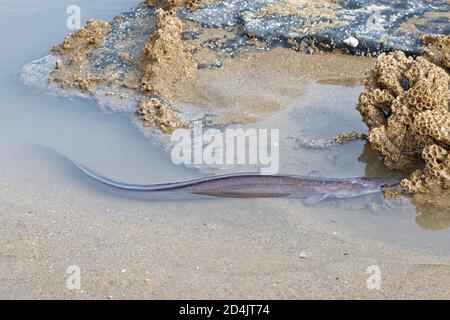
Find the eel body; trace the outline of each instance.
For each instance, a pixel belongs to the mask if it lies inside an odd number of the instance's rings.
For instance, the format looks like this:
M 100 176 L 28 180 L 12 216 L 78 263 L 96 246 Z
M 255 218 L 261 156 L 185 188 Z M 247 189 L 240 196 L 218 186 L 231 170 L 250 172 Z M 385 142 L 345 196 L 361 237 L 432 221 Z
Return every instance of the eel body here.
M 77 163 L 72 163 L 95 182 L 113 193 L 126 197 L 150 200 L 182 200 L 216 196 L 217 197 L 248 198 L 259 198 L 286 197 L 303 199 L 306 205 L 314 204 L 326 198 L 350 198 L 380 192 L 385 189 L 396 187 L 399 183 L 399 179 L 384 179 L 357 177 L 349 178 L 330 178 L 322 176 L 319 172 L 311 172 L 308 176 L 292 175 L 264 175 L 249 173 L 244 173 L 215 176 L 180 182 L 142 185 L 114 181 L 95 172 Z

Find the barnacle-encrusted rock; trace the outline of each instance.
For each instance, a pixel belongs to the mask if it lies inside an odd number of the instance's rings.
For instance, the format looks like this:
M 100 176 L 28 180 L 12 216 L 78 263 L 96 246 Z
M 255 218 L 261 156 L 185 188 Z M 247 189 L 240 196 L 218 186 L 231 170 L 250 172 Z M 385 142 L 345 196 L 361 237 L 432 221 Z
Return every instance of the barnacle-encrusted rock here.
M 433 145 L 429 145 L 424 148 L 422 155 L 425 162 L 425 166 L 424 171 L 426 179 L 425 182 L 429 185 L 433 184 L 442 185 L 448 189 L 450 189 L 450 155 L 449 151 L 438 145 L 434 144 Z
M 141 90 L 167 99 L 171 97 L 179 83 L 189 76 L 194 75 L 197 69 L 197 65 L 195 60 L 189 51 L 182 39 L 182 33 L 183 29 L 181 20 L 176 16 L 174 11 L 168 10 L 158 9 L 157 14 L 158 25 L 156 30 L 151 36 L 150 40 L 142 50 L 141 63 L 142 74 L 141 81 Z
M 364 134 L 353 131 L 349 133 L 342 133 L 337 135 L 331 142 L 333 144 L 344 144 L 344 143 L 356 140 L 363 140 L 367 138 L 368 137 Z
M 433 62 L 440 66 L 450 69 L 450 36 L 427 34 L 429 35 L 424 35 L 420 38 L 421 42 L 427 45 L 427 47 L 424 51 L 425 55 Z
M 446 71 L 423 57 L 419 57 L 415 59 L 406 56 L 403 52 L 398 51 L 393 53 L 380 55 L 374 69 L 370 71 L 365 82 L 365 90 L 360 96 L 357 107 L 370 131 L 368 139 L 372 146 L 383 156 L 384 162 L 389 168 L 414 172 L 409 179 L 404 179 L 401 184 L 406 192 L 428 192 L 436 186 L 450 189 L 450 158 L 449 154 L 450 138 L 450 116 L 449 105 L 450 93 L 449 88 L 450 78 Z M 423 170 L 419 169 L 421 160 L 426 163 Z
M 111 27 L 109 23 L 99 20 L 89 20 L 84 28 L 72 33 L 68 34 L 62 44 L 55 45 L 51 52 L 60 56 L 62 58 L 57 63 L 54 70 L 50 76 L 49 80 L 57 83 L 64 88 L 74 88 L 83 91 L 87 91 L 93 93 L 93 85 L 103 80 L 102 78 L 93 75 L 91 71 L 91 66 L 89 62 L 89 57 L 93 49 L 102 44 Z
M 107 33 L 110 29 L 110 24 L 104 21 L 98 20 L 89 20 L 84 28 L 74 32 L 67 35 L 62 44 L 54 45 L 53 52 L 63 55 L 67 55 L 69 53 L 76 53 L 76 56 L 71 57 L 73 62 L 77 58 L 86 58 L 89 54 L 90 49 L 95 48 L 103 42 L 105 37 Z
M 442 187 L 446 189 L 450 189 L 450 155 L 449 151 L 438 145 L 434 144 L 425 147 L 422 153 L 422 157 L 425 162 L 425 168 L 422 170 L 417 170 L 412 174 L 410 178 L 402 180 L 401 184 L 405 191 L 412 193 L 422 192 L 422 193 Z
M 183 6 L 187 7 L 189 11 L 194 11 L 196 10 L 206 3 L 210 3 L 214 0 L 146 0 L 145 4 L 152 6 L 160 5 L 162 7 L 169 10 L 172 9 Z
M 163 133 L 170 133 L 177 128 L 188 127 L 188 124 L 182 121 L 180 116 L 180 112 L 163 103 L 159 100 L 155 98 L 148 99 L 144 98 L 139 101 L 137 112 L 136 110 L 137 115 L 142 121 L 144 126 L 149 127 L 159 127 Z
M 434 138 L 436 140 L 450 145 L 450 117 L 448 117 L 448 113 L 443 110 L 430 110 L 419 113 L 414 120 L 412 124 L 412 130 L 422 136 L 426 136 Z

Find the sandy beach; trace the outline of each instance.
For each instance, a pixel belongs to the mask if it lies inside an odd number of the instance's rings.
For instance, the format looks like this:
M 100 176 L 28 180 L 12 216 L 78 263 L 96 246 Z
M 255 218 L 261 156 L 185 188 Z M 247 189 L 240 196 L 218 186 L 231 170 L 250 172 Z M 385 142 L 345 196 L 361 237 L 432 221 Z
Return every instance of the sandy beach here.
M 26 0 L 3 1 L 7 19 L 1 22 L 0 34 L 6 40 L 0 56 L 0 118 L 3 122 L 0 126 L 0 299 L 381 299 L 448 299 L 450 295 L 450 214 L 447 207 L 437 213 L 417 205 L 407 196 L 386 200 L 379 194 L 347 199 L 329 199 L 307 208 L 299 199 L 239 199 L 215 198 L 191 201 L 139 201 L 113 196 L 97 188 L 72 165 L 38 145 L 51 147 L 113 179 L 137 183 L 158 183 L 190 179 L 221 171 L 216 168 L 198 168 L 175 166 L 165 150 L 124 114 L 99 108 L 94 100 L 57 96 L 53 93 L 24 86 L 19 77 L 20 70 L 27 63 L 47 54 L 53 44 L 61 42 L 68 30 L 63 28 L 67 15 L 65 9 L 72 1 L 45 1 L 45 5 L 34 5 L 25 10 Z M 209 68 L 199 72 L 199 77 L 181 88 L 182 102 L 203 106 L 207 111 L 220 113 L 222 104 L 229 108 L 221 120 L 233 123 L 241 119 L 246 125 L 280 129 L 281 171 L 285 173 L 306 174 L 312 170 L 319 170 L 330 177 L 397 176 L 401 173 L 389 171 L 374 151 L 364 141 L 354 141 L 346 145 L 323 147 L 329 139 L 342 132 L 363 132 L 366 128 L 355 106 L 362 87 L 364 72 L 375 64 L 373 58 L 335 54 L 311 56 L 278 48 L 266 55 L 260 52 L 235 59 L 219 73 Z M 109 21 L 119 12 L 136 5 L 139 1 L 120 0 L 111 5 L 105 0 L 95 2 L 82 0 L 83 19 L 100 18 Z M 80 282 L 72 282 L 74 269 Z M 18 34 L 7 32 L 16 25 Z M 274 69 L 278 76 L 268 77 Z M 244 116 L 242 106 L 250 112 Z
M 86 186 L 87 181 L 80 179 L 76 171 L 45 156 L 33 154 L 34 163 L 21 163 L 22 172 L 19 179 L 4 170 L 7 157 L 3 153 L 0 158 L 1 168 L 0 217 L 1 233 L 0 296 L 4 298 L 39 299 L 142 299 L 337 299 L 420 299 L 449 298 L 450 257 L 431 248 L 400 245 L 362 233 L 354 226 L 326 217 L 335 204 L 324 204 L 314 216 L 296 200 L 212 200 L 177 203 L 151 203 L 117 199 Z M 67 268 L 74 265 L 79 266 L 81 273 L 81 287 L 78 291 L 67 288 Z M 376 265 L 381 271 L 381 289 L 369 289 L 367 268 Z M 2 144 L 9 154 L 31 155 L 28 151 Z M 42 180 L 46 176 L 52 176 L 43 184 L 30 182 Z M 41 163 L 37 172 L 35 163 Z
M 252 204 L 256 211 L 243 211 L 239 202 L 232 206 L 241 213 L 237 216 L 219 218 L 213 200 L 206 203 L 185 205 L 183 210 L 160 204 L 155 209 L 166 214 L 153 216 L 145 206 L 139 206 L 131 210 L 119 205 L 100 206 L 93 208 L 75 208 L 66 202 L 37 196 L 25 196 L 13 187 L 2 187 L 1 202 L 2 248 L 0 276 L 0 297 L 7 299 L 51 299 L 58 298 L 81 299 L 266 299 L 359 298 L 420 299 L 449 298 L 448 280 L 450 275 L 449 258 L 385 245 L 372 239 L 353 236 L 351 232 L 331 222 L 321 223 L 286 204 L 259 201 Z M 382 290 L 368 290 L 366 268 L 377 264 L 382 270 Z M 66 269 L 72 264 L 81 267 L 81 290 L 68 290 Z M 255 216 L 265 216 L 272 228 L 265 224 L 263 230 L 251 227 Z M 286 232 L 287 228 L 295 230 L 295 237 Z M 189 216 L 195 211 L 200 220 Z M 238 220 L 240 225 L 238 230 L 234 227 Z

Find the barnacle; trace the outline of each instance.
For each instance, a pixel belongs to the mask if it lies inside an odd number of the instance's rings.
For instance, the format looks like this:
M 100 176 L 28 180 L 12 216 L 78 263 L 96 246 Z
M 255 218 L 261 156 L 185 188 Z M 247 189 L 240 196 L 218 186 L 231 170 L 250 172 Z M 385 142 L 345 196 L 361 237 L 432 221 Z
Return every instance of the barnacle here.
M 357 107 L 369 129 L 368 139 L 374 149 L 378 151 L 383 157 L 385 165 L 392 169 L 397 169 L 412 173 L 410 177 L 402 181 L 402 185 L 405 191 L 413 193 L 431 191 L 434 187 L 445 188 L 450 188 L 450 112 L 449 108 L 450 94 L 449 86 L 450 82 L 450 77 L 446 71 L 424 57 L 411 58 L 406 56 L 402 51 L 380 55 L 374 68 L 369 72 L 365 81 L 365 91 L 360 95 Z M 419 169 L 421 161 L 425 163 L 424 169 Z M 445 42 L 443 38 L 439 38 L 440 43 Z
M 427 35 L 423 35 L 420 39 L 423 44 L 427 45 L 427 47 L 424 51 L 426 56 L 432 61 L 438 65 L 450 69 L 450 37 L 442 35 L 434 35 L 431 34 Z
M 434 183 L 442 185 L 445 187 L 450 188 L 450 156 L 449 151 L 438 145 L 430 145 L 425 147 L 422 154 L 425 161 L 425 168 L 424 170 L 428 184 Z
M 350 141 L 359 140 L 363 140 L 367 138 L 368 137 L 364 134 L 359 133 L 354 131 L 353 131 L 349 133 L 342 133 L 337 135 L 331 142 L 333 144 L 343 144 Z
M 408 179 L 404 179 L 401 181 L 401 185 L 406 192 L 413 193 L 424 193 L 428 191 L 425 181 L 425 176 L 422 171 L 423 170 L 417 169 L 413 174 L 412 173 Z
M 85 27 L 80 29 L 77 31 L 68 34 L 65 38 L 62 44 L 58 44 L 53 47 L 52 51 L 57 54 L 62 55 L 66 55 L 70 52 L 76 52 L 83 57 L 87 57 L 89 53 L 89 49 L 95 48 L 103 42 L 105 37 L 107 33 L 110 29 L 110 24 L 104 21 L 100 20 L 88 20 Z
M 206 3 L 213 1 L 211 0 L 148 0 L 144 3 L 147 5 L 154 6 L 159 5 L 166 10 L 170 10 L 178 7 L 185 6 L 191 11 L 195 11 Z
M 201 7 L 203 3 L 203 0 L 186 0 L 186 6 L 189 10 L 193 11 Z
M 142 98 L 139 102 L 137 111 L 136 112 L 137 116 L 141 119 L 144 126 L 147 127 L 159 127 L 163 133 L 170 133 L 177 128 L 188 127 L 188 124 L 181 120 L 180 112 L 172 108 L 167 104 L 162 102 L 155 98 Z
M 440 142 L 450 145 L 450 118 L 447 113 L 443 110 L 431 110 L 419 113 L 414 120 L 412 127 L 413 132 L 422 136 L 428 136 Z

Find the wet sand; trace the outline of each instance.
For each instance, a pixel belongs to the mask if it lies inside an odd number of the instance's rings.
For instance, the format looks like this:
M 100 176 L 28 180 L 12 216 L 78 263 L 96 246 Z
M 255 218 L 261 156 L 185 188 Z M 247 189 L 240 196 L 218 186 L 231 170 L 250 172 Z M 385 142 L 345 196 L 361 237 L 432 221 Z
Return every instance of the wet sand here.
M 69 166 L 59 160 L 2 142 L 2 149 L 9 152 L 0 156 L 0 225 L 1 231 L 0 297 L 5 298 L 130 299 L 135 298 L 158 299 L 168 298 L 205 299 L 220 298 L 250 299 L 345 298 L 393 298 L 398 299 L 449 298 L 450 257 L 428 249 L 386 243 L 336 218 L 326 218 L 336 203 L 331 202 L 320 209 L 311 211 L 295 200 L 272 199 L 250 200 L 229 199 L 225 201 L 215 200 L 184 202 L 140 202 L 111 197 L 92 187 Z M 81 268 L 81 289 L 73 291 L 66 288 L 66 270 L 72 264 Z M 376 264 L 381 270 L 381 290 L 368 290 L 366 268 Z M 31 156 L 35 161 L 20 162 L 21 174 L 16 174 L 10 164 L 12 155 Z
M 374 64 L 374 59 L 365 57 L 356 57 L 340 54 L 320 54 L 310 55 L 285 48 L 276 48 L 269 51 L 260 51 L 251 50 L 232 59 L 225 59 L 223 68 L 199 70 L 196 77 L 186 79 L 177 91 L 176 103 L 189 103 L 199 107 L 204 111 L 217 114 L 219 123 L 245 123 L 261 121 L 287 106 L 303 95 L 308 87 L 314 83 L 322 81 L 340 84 L 349 78 L 362 80 L 365 74 Z

